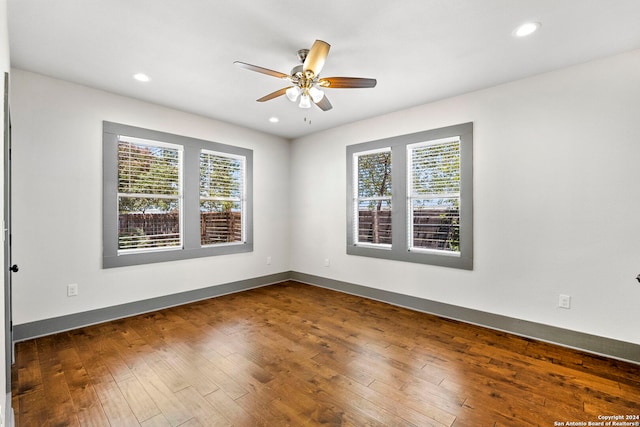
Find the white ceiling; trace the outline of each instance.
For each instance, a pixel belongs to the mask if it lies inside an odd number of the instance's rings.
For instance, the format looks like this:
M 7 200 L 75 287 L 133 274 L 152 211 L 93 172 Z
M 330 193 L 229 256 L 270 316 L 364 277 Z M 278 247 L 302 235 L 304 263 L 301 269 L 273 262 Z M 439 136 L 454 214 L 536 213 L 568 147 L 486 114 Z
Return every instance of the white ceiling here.
M 12 66 L 286 137 L 293 138 L 336 126 L 630 50 L 640 48 L 640 0 L 630 0 L 329 0 L 310 2 L 282 0 L 7 0 Z M 322 76 L 376 77 L 378 84 L 374 89 L 329 89 L 325 90 L 334 108 L 326 113 L 315 107 L 304 111 L 283 97 L 259 104 L 254 100 L 287 85 L 283 80 L 239 68 L 232 63 L 237 60 L 287 73 L 298 63 L 296 50 L 310 47 L 316 38 L 330 43 L 331 49 Z M 539 31 L 526 39 L 512 37 L 513 28 L 528 20 L 543 23 Z M 136 82 L 131 76 L 141 71 L 152 77 L 149 83 Z M 267 121 L 271 116 L 279 117 L 279 124 Z

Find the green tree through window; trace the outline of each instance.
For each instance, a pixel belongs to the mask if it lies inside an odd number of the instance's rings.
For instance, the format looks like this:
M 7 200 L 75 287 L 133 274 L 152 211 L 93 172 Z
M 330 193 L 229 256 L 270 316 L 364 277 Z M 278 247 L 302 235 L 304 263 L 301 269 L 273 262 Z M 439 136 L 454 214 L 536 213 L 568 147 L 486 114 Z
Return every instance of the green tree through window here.
M 357 242 L 380 244 L 392 244 L 391 213 L 392 178 L 391 173 L 391 150 L 385 150 L 378 152 L 358 154 L 357 159 L 357 200 L 358 212 L 357 216 L 358 228 Z

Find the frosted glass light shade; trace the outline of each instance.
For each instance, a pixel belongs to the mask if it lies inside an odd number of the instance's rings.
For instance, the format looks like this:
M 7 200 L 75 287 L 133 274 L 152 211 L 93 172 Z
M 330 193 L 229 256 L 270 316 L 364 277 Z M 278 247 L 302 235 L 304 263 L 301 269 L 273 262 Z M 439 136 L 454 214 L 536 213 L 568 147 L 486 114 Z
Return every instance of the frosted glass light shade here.
M 302 108 L 310 108 L 311 104 L 310 102 L 310 98 L 308 94 L 303 94 L 300 99 L 299 107 Z
M 324 92 L 318 89 L 318 88 L 314 86 L 309 89 L 309 94 L 315 103 L 317 103 L 322 100 L 324 96 Z
M 291 86 L 293 87 L 288 88 L 285 93 L 287 97 L 290 101 L 295 102 L 300 94 L 300 88 L 296 86 Z

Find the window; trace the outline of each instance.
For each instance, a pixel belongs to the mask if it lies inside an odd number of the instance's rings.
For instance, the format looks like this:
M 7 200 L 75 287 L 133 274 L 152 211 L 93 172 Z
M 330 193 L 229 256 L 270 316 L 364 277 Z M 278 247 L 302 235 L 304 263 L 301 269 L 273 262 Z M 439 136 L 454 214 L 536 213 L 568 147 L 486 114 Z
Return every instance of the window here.
M 103 122 L 103 173 L 104 177 L 103 204 L 103 264 L 105 268 L 253 251 L 252 224 L 252 150 L 108 122 Z
M 471 270 L 473 265 L 472 168 L 472 123 L 458 125 L 354 145 L 347 147 L 348 201 L 347 254 L 445 266 Z
M 235 156 L 203 150 L 200 154 L 200 204 L 201 242 L 203 246 L 227 243 L 241 242 L 243 234 L 245 217 L 244 212 L 245 201 L 244 196 L 244 170 L 245 158 L 241 156 Z
M 118 253 L 182 247 L 182 187 L 180 171 L 182 167 L 182 146 L 174 145 L 128 137 L 121 135 L 118 139 Z
M 425 250 L 444 251 L 459 255 L 460 214 L 460 137 L 454 137 L 428 142 L 408 145 L 408 200 L 409 250 Z
M 355 198 L 354 221 L 357 223 L 355 239 L 358 244 L 378 245 L 380 247 L 390 246 L 392 242 L 391 207 L 392 198 L 391 187 L 391 148 L 354 154 L 355 174 L 353 182 L 357 182 Z

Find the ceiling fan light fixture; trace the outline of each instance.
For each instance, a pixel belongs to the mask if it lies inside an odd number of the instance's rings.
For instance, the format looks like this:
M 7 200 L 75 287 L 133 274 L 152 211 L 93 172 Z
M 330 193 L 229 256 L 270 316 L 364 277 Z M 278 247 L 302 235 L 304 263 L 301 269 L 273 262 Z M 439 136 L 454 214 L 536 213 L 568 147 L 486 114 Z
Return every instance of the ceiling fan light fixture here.
M 309 108 L 311 107 L 310 96 L 306 93 L 304 93 L 300 98 L 299 108 Z
M 288 88 L 285 93 L 287 97 L 291 102 L 295 102 L 300 94 L 301 92 L 300 88 L 297 86 L 293 86 L 289 88 Z
M 317 87 L 313 86 L 308 90 L 310 96 L 314 102 L 315 103 L 317 103 L 321 101 L 324 96 L 324 92 L 320 90 Z
M 259 102 L 265 102 L 284 95 L 292 102 L 297 102 L 299 97 L 299 108 L 307 109 L 311 107 L 311 100 L 321 111 L 327 111 L 333 108 L 323 90 L 329 88 L 343 89 L 348 88 L 372 88 L 376 86 L 376 79 L 356 77 L 339 77 L 319 78 L 320 74 L 330 49 L 330 45 L 322 40 L 316 40 L 310 49 L 302 49 L 298 51 L 298 59 L 303 63 L 293 67 L 290 74 L 287 74 L 236 60 L 234 64 L 247 70 L 256 72 L 288 81 L 290 85 L 277 90 L 255 100 Z

